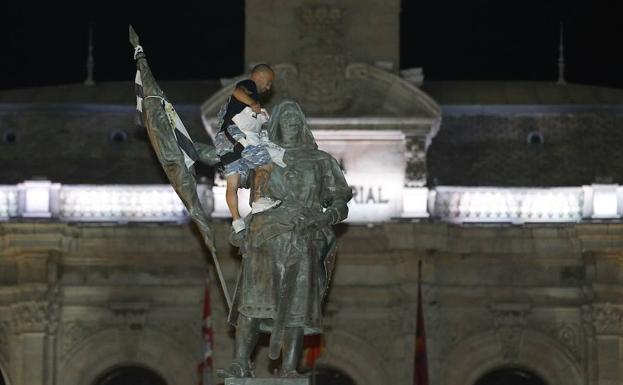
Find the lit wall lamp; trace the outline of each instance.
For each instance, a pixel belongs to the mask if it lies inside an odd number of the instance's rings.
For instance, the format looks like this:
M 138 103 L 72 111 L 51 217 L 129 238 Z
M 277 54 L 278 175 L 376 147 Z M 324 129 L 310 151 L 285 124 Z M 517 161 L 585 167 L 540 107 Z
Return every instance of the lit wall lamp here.
M 23 217 L 38 218 L 49 218 L 58 215 L 58 196 L 61 184 L 52 182 L 45 180 L 32 180 L 18 184 L 18 202 L 19 212 Z
M 599 219 L 617 218 L 621 216 L 621 212 L 623 192 L 618 185 L 592 184 L 594 185 L 583 187 L 585 191 L 584 213 L 584 217 Z

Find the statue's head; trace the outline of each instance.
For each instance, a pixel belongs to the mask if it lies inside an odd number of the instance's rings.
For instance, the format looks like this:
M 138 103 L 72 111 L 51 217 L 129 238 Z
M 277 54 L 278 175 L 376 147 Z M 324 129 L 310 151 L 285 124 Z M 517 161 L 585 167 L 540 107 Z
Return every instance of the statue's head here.
M 316 149 L 317 147 L 313 136 L 306 122 L 305 116 L 299 104 L 291 100 L 285 100 L 276 105 L 273 109 L 268 131 L 270 140 L 275 143 L 285 148 L 305 148 Z

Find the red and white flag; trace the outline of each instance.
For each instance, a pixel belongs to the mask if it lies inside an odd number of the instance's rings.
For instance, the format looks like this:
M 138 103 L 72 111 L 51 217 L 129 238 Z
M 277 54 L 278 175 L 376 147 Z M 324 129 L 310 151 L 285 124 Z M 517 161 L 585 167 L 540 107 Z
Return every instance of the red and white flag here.
M 209 289 L 209 276 L 207 273 L 205 282 L 203 312 L 202 333 L 203 357 L 198 366 L 199 385 L 213 385 L 213 352 L 212 348 L 213 344 L 213 331 L 211 317 L 211 313 Z

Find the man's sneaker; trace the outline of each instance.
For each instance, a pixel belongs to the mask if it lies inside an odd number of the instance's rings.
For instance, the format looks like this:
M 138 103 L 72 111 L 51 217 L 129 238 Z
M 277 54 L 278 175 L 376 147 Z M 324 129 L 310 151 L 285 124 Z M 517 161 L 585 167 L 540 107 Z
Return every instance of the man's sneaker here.
M 245 224 L 243 219 L 242 218 L 232 221 L 232 226 L 234 230 L 235 233 L 238 233 L 244 230 L 245 228 Z
M 267 197 L 261 197 L 252 203 L 252 209 L 251 213 L 254 214 L 262 212 L 277 206 L 281 203 L 281 201 Z

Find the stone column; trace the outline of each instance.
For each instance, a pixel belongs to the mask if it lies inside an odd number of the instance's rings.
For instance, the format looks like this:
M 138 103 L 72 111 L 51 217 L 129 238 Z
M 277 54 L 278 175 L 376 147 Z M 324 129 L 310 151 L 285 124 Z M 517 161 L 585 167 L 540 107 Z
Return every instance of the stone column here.
M 11 353 L 11 361 L 13 380 L 16 384 L 45 385 L 45 377 L 46 357 L 45 359 L 46 335 L 45 320 L 46 318 L 45 303 L 41 301 L 26 301 L 16 303 L 11 306 L 12 314 L 12 327 L 14 334 L 13 350 Z
M 604 305 L 594 305 L 592 315 L 593 322 L 595 333 L 595 340 L 593 364 L 596 366 L 596 384 L 601 385 L 617 385 L 623 383 L 623 306 L 606 304 Z
M 56 353 L 56 334 L 58 322 L 59 304 L 58 285 L 49 289 L 38 299 L 24 300 L 11 304 L 11 326 L 13 334 L 13 339 L 11 355 L 11 369 L 13 381 L 17 384 L 40 385 L 54 385 L 56 375 L 55 371 Z

